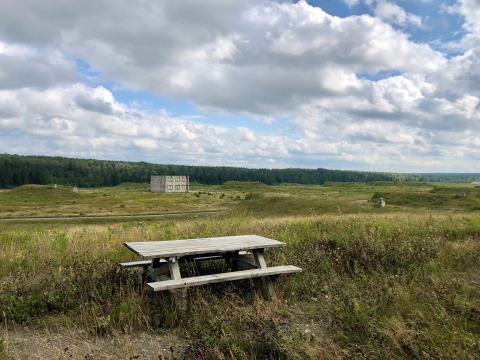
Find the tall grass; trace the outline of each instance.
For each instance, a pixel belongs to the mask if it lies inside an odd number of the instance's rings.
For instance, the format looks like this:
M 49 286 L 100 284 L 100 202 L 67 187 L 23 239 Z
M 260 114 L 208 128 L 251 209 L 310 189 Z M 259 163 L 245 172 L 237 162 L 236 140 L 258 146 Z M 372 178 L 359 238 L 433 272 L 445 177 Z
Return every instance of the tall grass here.
M 196 218 L 150 223 L 135 222 L 113 225 L 98 225 L 22 228 L 6 225 L 0 235 L 0 312 L 3 322 L 31 324 L 48 319 L 52 322 L 60 316 L 72 325 L 85 327 L 92 335 L 143 330 L 158 332 L 172 331 L 190 342 L 185 357 L 196 358 L 284 358 L 447 358 L 472 359 L 480 357 L 480 218 L 476 216 L 444 215 L 332 215 L 257 219 L 246 212 L 207 218 Z M 152 293 L 144 286 L 140 270 L 120 270 L 116 263 L 136 258 L 123 246 L 123 242 L 233 235 L 253 233 L 285 241 L 288 246 L 267 252 L 266 259 L 271 264 L 293 264 L 303 268 L 303 273 L 283 277 L 276 286 L 279 303 L 265 302 L 258 282 L 249 280 L 211 285 L 189 289 L 188 310 L 184 314 L 177 313 L 170 293 Z M 210 268 L 224 266 L 212 263 Z

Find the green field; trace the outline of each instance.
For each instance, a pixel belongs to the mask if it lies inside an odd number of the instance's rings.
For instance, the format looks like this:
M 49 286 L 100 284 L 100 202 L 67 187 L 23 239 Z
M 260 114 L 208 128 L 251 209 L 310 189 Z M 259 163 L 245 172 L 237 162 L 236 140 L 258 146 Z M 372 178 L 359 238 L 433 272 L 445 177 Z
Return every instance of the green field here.
M 152 194 L 147 184 L 124 184 L 110 188 L 81 189 L 75 194 L 69 188 L 27 185 L 0 192 L 0 359 L 53 358 L 96 358 L 281 359 L 476 359 L 480 358 L 480 186 L 471 184 L 445 183 L 327 183 L 321 186 L 286 184 L 270 186 L 259 183 L 228 182 L 218 186 L 192 185 L 189 194 Z M 178 313 L 169 293 L 153 293 L 143 286 L 141 270 L 120 270 L 116 263 L 135 259 L 122 242 L 256 234 L 287 242 L 287 247 L 267 252 L 266 259 L 269 265 L 291 264 L 303 268 L 302 273 L 282 277 L 276 287 L 278 302 L 265 301 L 260 282 L 248 280 L 190 288 L 188 292 L 188 310 Z M 204 272 L 218 272 L 224 263 L 212 262 L 205 265 Z M 376 203 L 378 196 L 386 200 L 386 208 L 380 208 Z

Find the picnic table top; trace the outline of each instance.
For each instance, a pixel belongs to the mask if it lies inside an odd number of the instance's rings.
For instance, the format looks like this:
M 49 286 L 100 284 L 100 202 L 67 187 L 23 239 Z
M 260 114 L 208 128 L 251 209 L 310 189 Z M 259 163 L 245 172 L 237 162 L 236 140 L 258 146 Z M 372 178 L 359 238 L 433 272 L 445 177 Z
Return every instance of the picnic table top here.
M 221 253 L 233 251 L 250 250 L 282 246 L 286 243 L 256 235 L 240 235 L 238 236 L 232 236 L 205 238 L 182 240 L 159 241 L 137 242 L 125 242 L 124 245 L 139 256 L 144 259 L 165 258 L 191 255 L 217 253 Z

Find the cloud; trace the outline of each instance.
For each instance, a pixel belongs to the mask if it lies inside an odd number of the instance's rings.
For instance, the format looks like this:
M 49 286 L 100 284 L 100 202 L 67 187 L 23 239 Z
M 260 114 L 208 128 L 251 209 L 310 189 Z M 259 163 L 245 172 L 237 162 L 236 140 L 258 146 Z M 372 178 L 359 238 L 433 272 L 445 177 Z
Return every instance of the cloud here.
M 408 13 L 401 7 L 393 3 L 383 0 L 379 0 L 376 5 L 374 11 L 375 16 L 380 18 L 385 21 L 404 26 L 408 24 L 419 27 L 423 26 L 422 25 L 422 20 L 420 16 L 415 15 Z
M 80 107 L 84 109 L 89 111 L 102 113 L 107 115 L 112 113 L 112 107 L 110 103 L 102 99 L 94 98 L 85 94 L 78 94 L 74 99 L 75 103 Z
M 359 1 L 360 0 L 343 0 L 347 6 L 351 7 L 357 5 Z
M 16 1 L 4 0 L 0 4 L 0 152 L 35 153 L 196 164 L 252 166 L 325 166 L 373 169 L 424 169 L 479 169 L 470 163 L 478 158 L 480 139 L 480 37 L 478 1 L 463 0 L 445 9 L 462 17 L 466 34 L 458 43 L 461 54 L 449 57 L 425 44 L 415 42 L 407 31 L 411 26 L 422 27 L 422 20 L 392 2 L 380 1 L 374 3 L 374 15 L 336 17 L 301 0 L 296 3 L 285 1 L 166 1 L 148 2 L 132 0 L 115 7 L 105 0 L 77 2 L 55 0 L 47 2 L 24 0 L 21 7 Z M 161 96 L 187 99 L 205 114 L 173 117 L 166 111 L 152 111 L 140 101 L 121 104 L 107 88 L 88 83 L 76 73 L 74 58 L 84 61 L 99 75 L 97 80 L 115 82 L 117 88 L 145 90 Z M 206 122 L 211 112 L 249 116 L 260 125 L 236 124 L 210 125 Z M 356 1 L 346 1 L 352 7 Z
M 0 41 L 0 89 L 17 89 L 25 87 L 35 87 L 44 89 L 59 84 L 71 83 L 78 80 L 78 76 L 75 71 L 73 66 L 73 62 L 67 60 L 60 51 L 51 50 L 49 49 L 41 50 L 21 44 L 9 44 Z
M 255 165 L 252 159 L 275 158 L 280 154 L 289 155 L 289 138 L 285 136 L 258 134 L 248 128 L 243 126 L 232 129 L 203 124 L 199 122 L 170 117 L 135 108 L 116 102 L 111 93 L 103 87 L 90 87 L 79 83 L 40 91 L 36 88 L 0 91 L 0 105 L 4 99 L 12 105 L 7 115 L 0 113 L 0 151 L 7 152 L 28 153 L 31 143 L 35 143 L 35 148 L 46 154 L 55 155 L 93 157 L 133 160 L 140 158 L 158 162 L 159 156 L 168 156 L 168 163 L 202 163 L 214 165 Z M 23 141 L 12 141 L 12 134 L 16 136 L 20 134 Z
M 408 162 L 410 171 L 429 165 L 431 170 L 441 166 L 454 166 L 457 161 L 452 155 L 465 158 L 465 163 L 480 153 L 480 135 L 474 128 L 479 122 L 477 107 L 480 99 L 469 95 L 453 102 L 437 101 L 434 110 L 426 109 L 422 111 L 418 86 L 419 80 L 396 79 L 398 91 L 404 91 L 403 97 L 389 98 L 386 82 L 379 90 L 372 90 L 371 101 L 379 97 L 385 98 L 407 114 L 416 114 L 430 121 L 441 114 L 445 117 L 456 116 L 471 123 L 458 129 L 429 129 L 427 125 L 413 126 L 409 120 L 385 122 L 383 116 L 371 117 L 365 116 L 362 121 L 352 115 L 348 106 L 340 103 L 306 109 L 293 122 L 292 132 L 282 134 L 269 134 L 241 126 L 232 129 L 204 124 L 195 120 L 186 120 L 153 113 L 116 102 L 111 93 L 102 87 L 93 88 L 82 84 L 75 84 L 53 88 L 43 91 L 34 88 L 16 90 L 0 91 L 0 99 L 5 99 L 13 105 L 8 117 L 0 114 L 0 151 L 8 152 L 29 153 L 31 143 L 35 143 L 35 149 L 49 155 L 74 156 L 175 163 L 246 166 L 266 166 L 266 163 L 281 167 L 289 166 L 322 166 L 331 161 L 351 168 L 353 163 L 367 169 L 394 168 L 401 162 Z M 79 98 L 88 100 L 94 104 L 109 103 L 110 112 L 93 111 L 79 102 Z
M 480 2 L 477 0 L 457 0 L 455 4 L 451 6 L 444 6 L 444 9 L 448 12 L 454 14 L 458 14 L 464 17 L 465 19 L 463 26 L 469 33 L 465 38 L 469 41 L 472 37 L 476 37 L 480 36 L 480 24 L 478 20 L 480 17 Z
M 359 83 L 356 74 L 360 72 L 375 73 L 379 71 L 436 71 L 444 56 L 425 45 L 417 44 L 409 40 L 408 36 L 380 20 L 367 15 L 338 18 L 308 4 L 303 0 L 296 3 L 265 1 L 225 1 L 147 2 L 131 1 L 119 7 L 111 7 L 108 1 L 88 2 L 80 9 L 75 3 L 54 1 L 43 4 L 26 0 L 28 4 L 20 9 L 14 1 L 6 0 L 0 6 L 0 23 L 6 21 L 0 35 L 10 41 L 39 42 L 49 45 L 60 43 L 69 52 L 85 60 L 105 76 L 134 89 L 144 89 L 163 96 L 186 97 L 206 111 L 256 114 L 270 116 L 282 113 L 292 113 L 315 98 L 359 91 Z M 36 26 L 35 33 L 25 30 L 29 26 L 26 19 Z M 62 14 L 61 18 L 54 17 L 58 12 Z

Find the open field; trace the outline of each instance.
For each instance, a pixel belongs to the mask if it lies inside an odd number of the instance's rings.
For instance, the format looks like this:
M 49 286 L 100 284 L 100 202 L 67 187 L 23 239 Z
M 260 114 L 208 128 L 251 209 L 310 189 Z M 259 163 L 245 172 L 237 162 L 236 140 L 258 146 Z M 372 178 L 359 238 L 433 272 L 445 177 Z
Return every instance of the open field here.
M 114 188 L 83 190 L 76 194 L 69 190 L 30 186 L 0 192 L 0 217 L 105 215 L 148 214 L 218 210 L 224 213 L 207 216 L 188 214 L 178 218 L 100 219 L 24 222 L 0 221 L 0 358 L 101 358 L 310 359 L 371 358 L 478 359 L 480 355 L 480 188 L 472 184 L 414 183 L 334 183 L 317 186 L 288 185 L 268 186 L 257 183 L 227 183 L 221 186 L 192 185 L 190 194 L 150 194 L 145 184 L 124 184 Z M 258 281 L 238 281 L 188 289 L 188 310 L 183 314 L 176 311 L 170 293 L 152 293 L 142 284 L 140 270 L 120 270 L 116 263 L 135 259 L 122 242 L 236 235 L 253 233 L 287 242 L 287 247 L 270 251 L 265 258 L 270 265 L 289 264 L 304 268 L 302 273 L 283 277 L 276 286 L 279 302 L 265 301 Z M 388 206 L 379 209 L 374 200 L 382 195 Z M 211 262 L 205 271 L 217 271 L 223 264 Z
M 78 193 L 72 192 L 69 187 L 60 186 L 55 190 L 53 186 L 27 185 L 10 190 L 0 191 L 0 219 L 42 217 L 88 217 L 138 215 L 153 215 L 235 210 L 253 211 L 257 216 L 284 215 L 308 215 L 312 213 L 369 213 L 373 211 L 390 212 L 409 212 L 419 210 L 436 210 L 458 212 L 480 211 L 480 186 L 473 184 L 441 183 L 389 183 L 385 182 L 367 183 L 327 183 L 323 186 L 287 184 L 269 186 L 259 183 L 228 182 L 223 185 L 215 186 L 207 186 L 193 183 L 189 194 L 172 194 L 150 193 L 148 184 L 138 184 L 126 183 L 116 187 L 106 188 L 80 189 Z M 375 208 L 375 202 L 378 197 L 385 197 L 388 206 L 384 209 Z M 360 200 L 370 200 L 370 203 L 359 203 Z M 466 197 L 461 196 L 462 192 L 466 193 Z
M 104 188 L 81 189 L 76 193 L 71 191 L 70 187 L 58 186 L 55 190 L 53 186 L 27 185 L 10 190 L 0 192 L 0 218 L 41 217 L 61 217 L 135 215 L 161 214 L 195 212 L 225 210 L 229 209 L 236 204 L 232 198 L 223 197 L 215 192 L 210 192 L 203 186 L 192 186 L 192 192 L 181 194 L 169 194 L 151 193 L 149 184 L 138 184 L 126 183 L 116 187 Z

